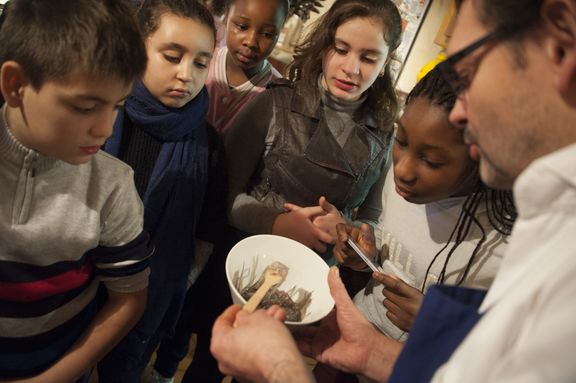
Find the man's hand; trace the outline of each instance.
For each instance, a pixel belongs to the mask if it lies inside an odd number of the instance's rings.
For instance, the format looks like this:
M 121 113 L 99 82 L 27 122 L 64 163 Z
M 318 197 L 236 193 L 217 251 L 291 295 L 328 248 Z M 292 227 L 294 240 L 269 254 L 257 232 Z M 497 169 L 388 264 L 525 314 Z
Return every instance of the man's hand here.
M 240 305 L 231 305 L 215 322 L 212 330 L 211 351 L 218 361 L 219 369 L 225 374 L 247 379 L 254 382 L 263 382 L 280 381 L 288 383 L 294 382 L 303 383 L 312 382 L 311 375 L 298 350 L 290 333 L 282 321 L 285 317 L 284 310 L 277 306 L 273 306 L 267 310 L 258 310 L 253 313 L 249 313 L 241 309 Z
M 419 290 L 400 280 L 392 276 L 378 273 L 374 273 L 374 278 L 384 286 L 383 292 L 384 298 L 383 304 L 387 311 L 387 318 L 395 325 L 404 331 L 410 331 L 422 303 L 423 295 Z
M 331 292 L 336 304 L 336 311 L 332 313 L 322 321 L 319 327 L 308 327 L 295 331 L 295 336 L 302 353 L 319 361 L 346 372 L 358 373 L 379 381 L 386 381 L 391 373 L 394 364 L 402 348 L 402 344 L 386 337 L 377 331 L 373 325 L 365 319 L 352 302 L 339 276 L 338 268 L 333 267 L 330 271 L 328 280 Z

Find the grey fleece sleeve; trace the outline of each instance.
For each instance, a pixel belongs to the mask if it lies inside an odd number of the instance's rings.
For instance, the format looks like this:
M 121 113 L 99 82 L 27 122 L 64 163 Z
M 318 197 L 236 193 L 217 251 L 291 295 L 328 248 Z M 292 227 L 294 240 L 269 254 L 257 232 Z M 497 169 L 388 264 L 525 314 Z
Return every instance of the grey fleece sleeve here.
M 225 139 L 226 159 L 229 185 L 228 202 L 228 215 L 231 224 L 238 229 L 249 233 L 258 234 L 271 233 L 274 221 L 279 212 L 275 209 L 268 206 L 249 195 L 250 180 L 262 168 L 268 131 L 273 125 L 273 99 L 272 90 L 267 90 L 254 98 L 243 110 L 238 116 L 234 124 L 229 131 Z

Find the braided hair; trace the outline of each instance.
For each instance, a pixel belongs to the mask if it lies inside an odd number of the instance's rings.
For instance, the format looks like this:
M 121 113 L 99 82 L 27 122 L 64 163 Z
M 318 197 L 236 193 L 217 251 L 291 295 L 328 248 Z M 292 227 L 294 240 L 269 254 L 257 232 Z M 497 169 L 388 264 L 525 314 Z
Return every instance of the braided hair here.
M 466 279 L 479 251 L 487 238 L 486 229 L 479 221 L 476 216 L 476 212 L 481 204 L 485 204 L 489 223 L 498 232 L 506 236 L 510 234 L 517 215 L 511 191 L 493 189 L 482 183 L 478 175 L 474 190 L 466 197 L 455 226 L 443 248 L 435 254 L 427 269 L 425 279 L 421 287 L 423 293 L 428 276 L 432 267 L 440 255 L 447 251 L 446 259 L 438 278 L 438 284 L 444 283 L 446 278 L 446 270 L 452 256 L 460 244 L 464 242 L 469 235 L 474 224 L 481 231 L 481 237 L 470 256 L 464 271 L 460 276 L 456 284 L 461 285 Z M 410 104 L 415 98 L 420 97 L 427 99 L 431 104 L 441 107 L 449 114 L 456 101 L 456 96 L 444 79 L 438 69 L 433 69 L 423 78 L 419 81 L 406 98 L 406 105 Z

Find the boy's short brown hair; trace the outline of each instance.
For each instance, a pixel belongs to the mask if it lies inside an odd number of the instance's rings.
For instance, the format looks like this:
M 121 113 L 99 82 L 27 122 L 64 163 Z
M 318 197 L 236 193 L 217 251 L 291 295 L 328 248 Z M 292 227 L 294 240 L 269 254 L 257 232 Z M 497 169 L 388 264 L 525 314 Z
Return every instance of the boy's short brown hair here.
M 85 73 L 100 78 L 115 78 L 130 83 L 143 74 L 147 63 L 146 50 L 139 30 L 129 6 L 122 0 L 11 0 L 5 20 L 0 30 L 0 64 L 12 60 L 20 64 L 35 89 L 40 89 L 46 80 L 63 80 L 76 73 Z

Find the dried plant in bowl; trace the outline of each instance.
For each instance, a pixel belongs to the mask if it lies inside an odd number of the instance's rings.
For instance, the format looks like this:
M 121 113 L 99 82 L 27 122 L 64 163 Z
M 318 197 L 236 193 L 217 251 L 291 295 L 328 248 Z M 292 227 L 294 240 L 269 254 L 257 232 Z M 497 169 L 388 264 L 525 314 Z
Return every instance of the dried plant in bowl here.
M 286 312 L 286 321 L 293 322 L 300 322 L 305 316 L 307 307 L 310 305 L 312 293 L 302 288 L 293 287 L 285 291 L 280 289 L 281 284 L 271 287 L 265 294 L 258 307 L 265 309 L 275 304 L 281 306 Z M 265 271 L 272 268 L 277 268 L 276 261 L 264 268 L 264 272 L 259 275 L 255 275 L 258 268 L 258 263 L 259 257 L 253 258 L 253 265 L 248 270 L 243 266 L 234 276 L 234 285 L 244 299 L 249 300 L 264 282 Z M 248 278 L 245 278 L 247 272 L 249 274 Z M 242 281 L 248 281 L 244 284 Z

